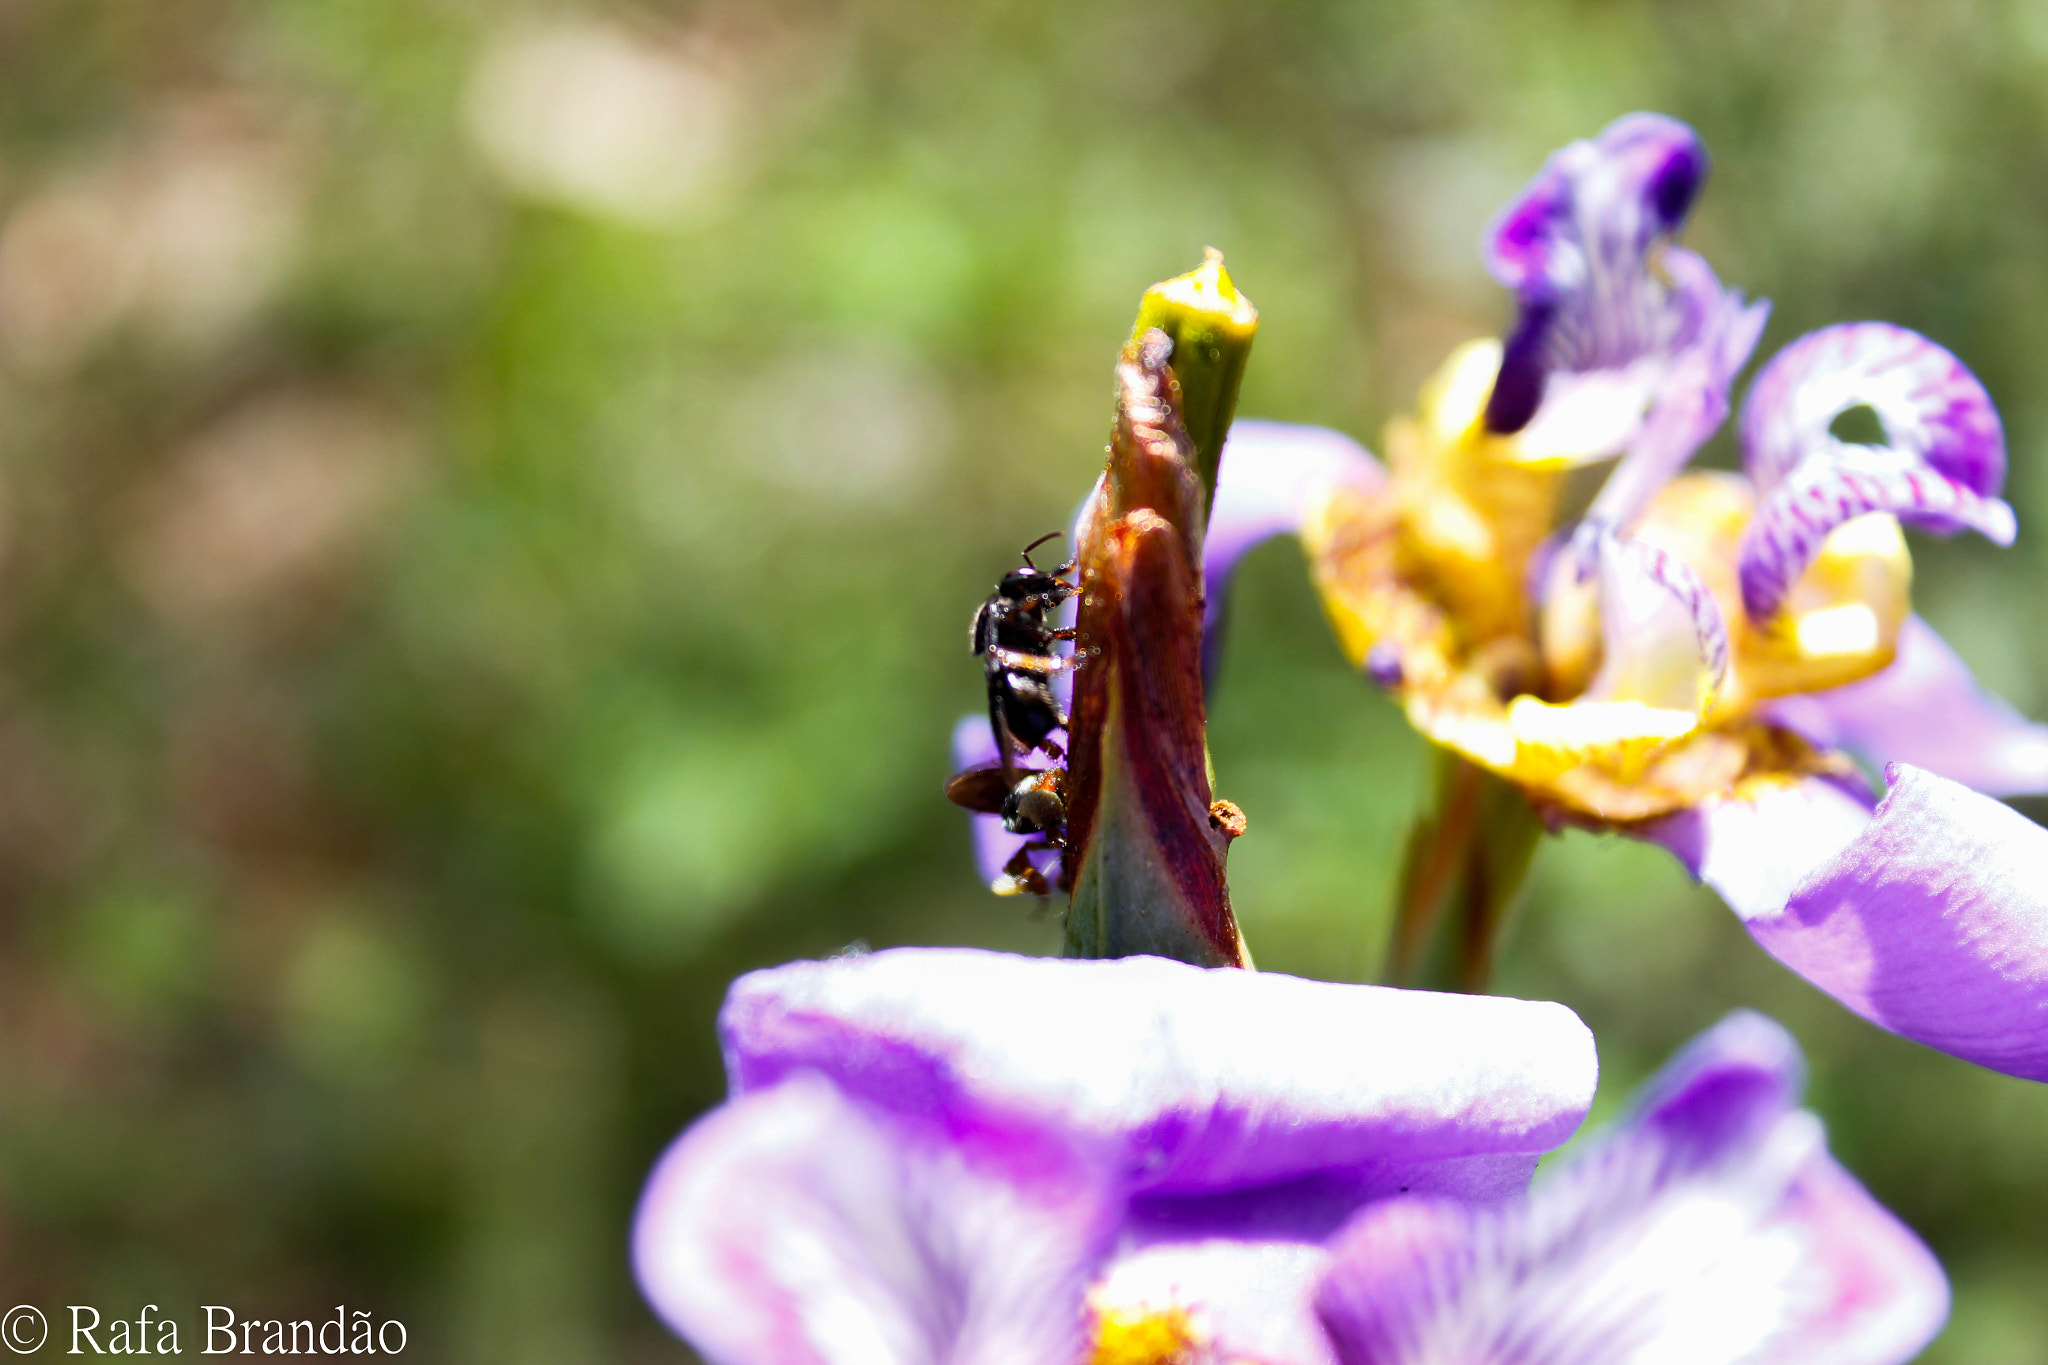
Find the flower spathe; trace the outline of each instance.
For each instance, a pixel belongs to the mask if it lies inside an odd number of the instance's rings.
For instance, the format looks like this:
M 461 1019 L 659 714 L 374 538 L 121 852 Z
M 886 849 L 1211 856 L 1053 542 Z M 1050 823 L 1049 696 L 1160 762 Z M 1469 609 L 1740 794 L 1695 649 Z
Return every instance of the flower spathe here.
M 2048 1014 L 2026 1014 L 2035 1037 L 1977 1046 L 1940 1017 L 1971 1012 L 1968 993 L 2048 980 L 2048 950 L 2025 898 L 1990 896 L 1969 923 L 2008 948 L 1954 956 L 1953 999 L 1870 1009 L 1830 964 L 1775 913 L 1870 824 L 1874 802 L 1845 749 L 1880 763 L 1904 761 L 2002 795 L 2048 790 L 2048 731 L 1981 692 L 1959 660 L 1910 609 L 1911 562 L 1901 527 L 2013 541 L 2002 427 L 1990 397 L 1955 355 L 1907 329 L 1872 321 L 1831 326 L 1791 342 L 1759 370 L 1737 422 L 1743 474 L 1682 469 L 1730 412 L 1729 388 L 1760 336 L 1766 309 L 1721 286 L 1703 260 L 1672 243 L 1705 173 L 1705 153 L 1690 128 L 1656 115 L 1632 115 L 1557 154 L 1492 229 L 1487 259 L 1520 306 L 1509 339 L 1461 347 L 1425 387 L 1417 414 L 1389 425 L 1386 470 L 1358 450 L 1341 480 L 1325 472 L 1329 434 L 1265 423 L 1241 423 L 1224 466 L 1216 522 L 1298 532 L 1341 646 L 1431 740 L 1518 787 L 1548 819 L 1656 838 L 1730 899 L 1767 949 L 1869 1018 L 1991 1066 L 2048 1080 L 2048 1036 Z M 1563 472 L 1604 457 L 1618 461 L 1580 521 L 1559 524 Z M 2011 827 L 1984 802 L 1995 865 L 2024 866 L 2026 822 Z M 1859 407 L 1876 416 L 1884 443 L 1862 445 L 1834 435 L 1836 419 Z M 1905 863 L 1932 877 L 1946 834 L 1930 825 Z M 1224 592 L 1231 564 L 1210 558 L 1211 596 Z M 1270 513 L 1277 500 L 1298 509 L 1291 526 Z M 1934 935 L 1958 933 L 1959 920 L 1936 915 Z M 1286 494 L 1243 491 L 1269 478 Z
M 1493 1365 L 1671 1359 L 1616 1351 L 1704 1319 L 1725 1329 L 1689 1358 L 1710 1365 L 1799 1359 L 1883 1365 L 1905 1360 L 1940 1324 L 1946 1285 L 1924 1249 L 1827 1156 L 1811 1116 L 1797 1110 L 1798 1055 L 1780 1029 L 1754 1016 L 1734 1017 L 1681 1057 L 1613 1133 L 1523 1196 L 1537 1156 L 1568 1137 L 1590 1102 L 1596 1072 L 1590 1036 L 1560 1005 L 1339 985 L 1145 958 L 1065 962 L 963 950 L 906 949 L 758 972 L 736 982 L 721 1019 L 733 1096 L 678 1139 L 654 1169 L 635 1220 L 634 1263 L 643 1289 L 662 1317 L 717 1365 L 861 1361 L 1159 1365 L 1255 1360 L 1271 1365 L 1402 1365 L 1452 1342 L 1492 1344 L 1457 1359 Z M 1508 1349 L 1542 1339 L 1556 1355 Z

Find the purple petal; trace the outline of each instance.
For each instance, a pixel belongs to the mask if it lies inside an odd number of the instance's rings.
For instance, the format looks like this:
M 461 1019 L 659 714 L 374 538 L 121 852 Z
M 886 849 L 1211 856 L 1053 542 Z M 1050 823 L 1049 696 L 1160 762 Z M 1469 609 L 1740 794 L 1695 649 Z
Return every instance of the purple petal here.
M 1980 689 L 1968 667 L 1925 621 L 1914 615 L 1901 624 L 1894 663 L 1868 679 L 1831 690 L 1785 699 L 1776 705 L 1781 720 L 1823 747 L 1847 747 L 1881 767 L 1894 762 L 1909 763 L 1992 796 L 2048 794 L 2048 726 L 2030 721 L 2003 700 Z
M 1741 421 L 1745 466 L 1760 490 L 1767 492 L 1814 455 L 1829 456 L 1842 444 L 1830 434 L 1830 425 L 1844 410 L 1867 404 L 1882 422 L 1890 447 L 1923 463 L 1945 478 L 1983 497 L 1996 497 L 2002 489 L 2007 463 L 2001 423 L 1989 396 L 1971 372 L 1950 352 L 1909 329 L 1879 322 L 1835 324 L 1803 336 L 1780 351 L 1758 375 L 1746 399 Z
M 1880 511 L 1930 530 L 1974 529 L 1999 545 L 2011 545 L 2017 530 L 2011 506 L 1996 498 L 1984 498 L 1910 457 L 1892 450 L 1838 444 L 1833 454 L 1813 457 L 1764 495 L 1744 534 L 1738 554 L 1740 580 L 1746 613 L 1759 623 L 1772 617 L 1832 532 L 1857 517 Z
M 735 1093 L 748 1093 L 803 1069 L 818 1070 L 853 1094 L 893 1110 L 933 1114 L 959 1129 L 1006 1135 L 1022 1148 L 1049 1136 L 1099 1152 L 1140 1190 L 1184 1194 L 1225 1191 L 1364 1166 L 1546 1151 L 1568 1137 L 1589 1103 L 1595 1068 L 1590 1036 L 1574 1014 L 1558 1005 L 1310 982 L 1272 973 L 1204 970 L 1152 957 L 1097 961 L 1033 959 L 968 950 L 902 949 L 822 963 L 802 963 L 751 974 L 735 983 L 720 1021 Z
M 1882 511 L 1937 534 L 1973 528 L 1999 544 L 2011 544 L 2016 529 L 2011 507 L 1999 500 L 2006 464 L 2002 425 L 1983 386 L 1951 353 L 1915 333 L 1889 324 L 1865 322 L 1828 327 L 1794 341 L 1767 364 L 1746 398 L 1741 424 L 1746 466 L 1759 489 L 1760 504 L 1740 549 L 1741 578 L 1746 610 L 1760 622 L 1775 612 L 1830 532 L 1854 517 Z M 1868 405 L 1884 424 L 1888 444 L 1875 448 L 1843 442 L 1830 433 L 1830 425 L 1844 410 Z
M 1862 1016 L 1894 1032 L 1994 1070 L 2038 1081 L 2048 1076 L 2048 832 L 2003 804 L 1917 768 L 1895 763 L 1888 773 L 1889 792 L 1866 827 L 1834 857 L 1815 858 L 1812 870 L 1778 906 L 1736 906 L 1752 935 L 1774 956 Z
M 1708 311 L 1699 343 L 1682 353 L 1662 380 L 1654 404 L 1625 454 L 1586 512 L 1588 522 L 1627 528 L 1725 420 L 1729 407 L 1728 390 L 1760 338 L 1771 307 L 1766 300 L 1746 305 L 1737 291 L 1718 292 Z
M 1230 585 L 1238 561 L 1251 548 L 1277 534 L 1295 533 L 1332 492 L 1343 487 L 1370 494 L 1384 487 L 1388 478 L 1382 466 L 1355 440 L 1329 429 L 1242 418 L 1233 425 L 1226 442 L 1204 543 L 1205 606 L 1203 668 L 1205 679 L 1215 677 L 1215 655 L 1227 613 Z
M 1789 1036 L 1759 1015 L 1735 1015 L 1693 1045 L 1651 1083 L 1628 1117 L 1520 1200 L 1488 1209 L 1417 1198 L 1377 1204 L 1360 1213 L 1332 1245 L 1334 1265 L 1317 1305 L 1341 1359 L 1349 1365 L 1411 1365 L 1451 1360 L 1503 1365 L 1736 1365 L 1887 1365 L 1907 1359 L 1930 1339 L 1946 1314 L 1946 1284 L 1925 1248 L 1828 1157 L 1813 1116 L 1796 1110 L 1799 1058 Z
M 1021 847 L 1032 841 L 1032 836 L 1008 833 L 999 815 L 977 814 L 969 816 L 977 868 L 983 881 L 991 885 L 1008 880 L 1003 868 Z M 953 771 L 957 772 L 981 764 L 996 762 L 999 755 L 987 715 L 968 715 L 957 721 L 952 738 Z M 1058 850 L 1045 849 L 1033 852 L 1031 863 L 1047 878 L 1048 885 L 1057 887 L 1060 881 L 1061 855 Z
M 1824 776 L 1755 780 L 1734 794 L 1713 798 L 1640 827 L 1636 833 L 1672 852 L 1695 878 L 1713 888 L 1745 920 L 1778 912 L 1800 884 L 1818 867 L 1854 843 L 1870 822 L 1873 801 L 1852 784 Z
M 1029 1170 L 992 1166 L 942 1132 L 855 1104 L 815 1076 L 799 1076 L 721 1107 L 687 1131 L 663 1156 L 643 1193 L 633 1232 L 633 1263 L 642 1291 L 665 1321 L 717 1365 L 814 1365 L 858 1359 L 889 1363 L 1063 1361 L 1078 1358 L 1084 1342 L 1083 1294 L 1107 1250 L 1118 1202 L 1078 1164 L 1050 1159 Z
M 1690 127 L 1662 116 L 1638 112 L 1613 122 L 1593 140 L 1575 142 L 1558 151 L 1491 229 L 1486 260 L 1495 277 L 1516 293 L 1521 308 L 1518 324 L 1505 343 L 1501 369 L 1487 406 L 1486 427 L 1500 433 L 1520 431 L 1534 416 L 1553 373 L 1619 368 L 1646 354 L 1676 354 L 1698 336 L 1706 307 L 1720 292 L 1701 293 L 1697 286 L 1712 273 L 1687 264 L 1676 270 L 1676 289 L 1648 269 L 1650 253 L 1680 228 L 1707 170 L 1706 152 Z

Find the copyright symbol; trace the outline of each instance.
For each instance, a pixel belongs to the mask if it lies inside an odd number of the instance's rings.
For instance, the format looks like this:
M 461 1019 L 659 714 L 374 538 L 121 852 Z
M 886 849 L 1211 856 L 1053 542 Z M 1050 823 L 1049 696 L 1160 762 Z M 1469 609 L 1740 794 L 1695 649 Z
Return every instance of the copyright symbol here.
M 39 1309 L 30 1305 L 17 1305 L 0 1318 L 0 1337 L 11 1350 L 18 1354 L 25 1354 L 36 1351 L 43 1343 L 47 1335 L 47 1323 Z

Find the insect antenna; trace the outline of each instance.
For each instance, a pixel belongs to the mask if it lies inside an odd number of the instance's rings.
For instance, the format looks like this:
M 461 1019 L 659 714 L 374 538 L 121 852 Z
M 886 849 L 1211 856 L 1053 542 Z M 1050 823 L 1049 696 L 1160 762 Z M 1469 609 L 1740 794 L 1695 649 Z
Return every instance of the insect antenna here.
M 1022 557 L 1026 565 L 1035 569 L 1036 566 L 1031 557 L 1031 552 L 1040 546 L 1053 539 L 1061 538 L 1063 533 L 1057 530 L 1038 538 L 1025 547 L 1022 553 Z

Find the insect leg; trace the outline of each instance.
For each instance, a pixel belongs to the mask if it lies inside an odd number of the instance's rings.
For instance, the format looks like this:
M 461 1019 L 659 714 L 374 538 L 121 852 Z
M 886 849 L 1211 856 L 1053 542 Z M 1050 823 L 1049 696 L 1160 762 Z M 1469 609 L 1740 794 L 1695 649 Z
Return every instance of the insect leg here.
M 1050 887 L 1045 878 L 1031 862 L 1029 855 L 1035 849 L 1045 845 L 1027 844 L 1019 848 L 1003 868 L 1004 878 L 997 881 L 992 889 L 999 895 L 1026 893 L 1037 896 L 1050 895 Z
M 988 658 L 1004 669 L 1018 672 L 1045 675 L 1055 674 L 1073 665 L 1073 659 L 1061 656 L 1029 654 L 992 645 L 988 651 Z

